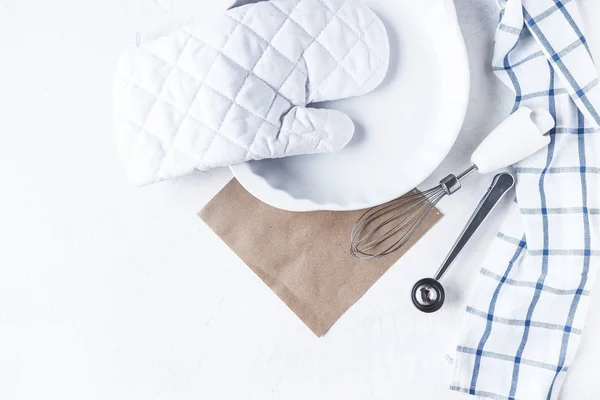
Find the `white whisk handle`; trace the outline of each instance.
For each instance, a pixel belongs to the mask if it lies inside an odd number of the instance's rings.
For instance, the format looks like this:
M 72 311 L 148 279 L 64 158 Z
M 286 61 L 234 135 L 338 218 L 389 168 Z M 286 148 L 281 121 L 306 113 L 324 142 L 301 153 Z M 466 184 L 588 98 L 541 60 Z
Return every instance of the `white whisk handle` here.
M 512 165 L 526 158 L 547 146 L 551 139 L 545 134 L 555 126 L 555 121 L 548 111 L 541 109 L 532 110 L 526 107 L 522 107 L 506 119 L 484 139 L 472 155 L 471 162 L 476 165 L 479 172 L 484 173 L 494 172 Z

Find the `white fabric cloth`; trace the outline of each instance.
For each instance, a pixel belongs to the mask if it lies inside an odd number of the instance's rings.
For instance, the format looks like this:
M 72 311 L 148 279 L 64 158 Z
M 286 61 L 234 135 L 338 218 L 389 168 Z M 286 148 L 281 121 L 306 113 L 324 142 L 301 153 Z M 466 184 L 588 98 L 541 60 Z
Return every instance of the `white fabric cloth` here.
M 335 110 L 305 108 L 310 103 L 361 95 L 374 89 L 385 77 L 389 59 L 389 44 L 384 24 L 368 7 L 356 0 L 272 0 L 233 8 L 215 19 L 181 29 L 124 55 L 117 70 L 114 96 L 117 143 L 129 176 L 139 186 L 193 172 L 253 160 L 301 154 L 335 151 L 345 146 L 353 135 L 354 125 L 348 116 Z
M 484 398 L 532 400 L 557 399 L 566 374 L 576 355 L 584 327 L 590 301 L 590 293 L 600 261 L 600 88 L 595 67 L 581 28 L 576 2 L 568 0 L 509 0 L 500 2 L 503 9 L 496 34 L 493 67 L 498 77 L 516 93 L 514 110 L 521 106 L 547 108 L 556 120 L 556 128 L 549 132 L 551 141 L 548 147 L 516 165 L 513 169 L 517 178 L 516 199 L 485 260 L 470 296 L 454 359 L 454 373 L 450 389 Z

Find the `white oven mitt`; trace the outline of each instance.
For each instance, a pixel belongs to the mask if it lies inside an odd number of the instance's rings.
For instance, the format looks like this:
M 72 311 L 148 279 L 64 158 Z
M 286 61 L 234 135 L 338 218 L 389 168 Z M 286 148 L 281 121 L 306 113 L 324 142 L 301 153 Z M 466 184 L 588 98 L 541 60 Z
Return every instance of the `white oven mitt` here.
M 382 81 L 386 73 L 389 59 L 389 45 L 384 25 L 368 7 L 355 0 L 272 0 L 235 8 L 207 22 L 183 28 L 142 47 L 134 49 L 122 57 L 116 76 L 114 96 L 115 110 L 115 125 L 119 149 L 130 177 L 139 186 L 201 170 L 261 159 L 339 150 L 348 143 L 354 132 L 353 122 L 344 113 L 326 109 L 305 108 L 308 103 L 357 96 L 371 91 Z

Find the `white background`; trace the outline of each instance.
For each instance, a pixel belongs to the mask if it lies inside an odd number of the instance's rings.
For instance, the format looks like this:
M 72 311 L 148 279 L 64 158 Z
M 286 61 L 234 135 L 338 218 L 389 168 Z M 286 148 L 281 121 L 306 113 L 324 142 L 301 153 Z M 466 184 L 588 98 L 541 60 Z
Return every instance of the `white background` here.
M 434 272 L 487 185 L 490 177 L 474 177 L 464 189 L 440 205 L 447 216 L 346 313 L 324 338 L 317 339 L 302 323 L 198 218 L 195 213 L 230 179 L 230 173 L 223 169 L 141 189 L 130 187 L 116 154 L 111 125 L 111 88 L 113 72 L 120 52 L 136 43 L 137 32 L 141 42 L 191 20 L 202 18 L 202 9 L 223 7 L 223 0 L 0 0 L 0 399 L 152 399 L 328 399 L 457 399 L 466 397 L 447 391 L 450 369 L 443 359 L 459 326 L 466 294 L 500 219 L 499 211 L 444 280 L 450 298 L 441 313 L 423 315 L 412 308 L 408 294 L 413 282 Z M 461 169 L 479 140 L 508 113 L 511 96 L 495 79 L 489 69 L 497 11 L 493 0 L 456 0 L 461 26 L 467 43 L 472 71 L 471 101 L 464 129 L 448 159 L 423 187 L 429 186 L 442 176 Z M 597 399 L 600 392 L 597 363 L 600 352 L 600 300 L 594 301 L 584 342 L 563 391 L 563 399 Z M 600 1 L 581 0 L 588 22 L 600 18 Z M 594 47 L 600 40 L 600 27 L 587 24 L 588 39 Z

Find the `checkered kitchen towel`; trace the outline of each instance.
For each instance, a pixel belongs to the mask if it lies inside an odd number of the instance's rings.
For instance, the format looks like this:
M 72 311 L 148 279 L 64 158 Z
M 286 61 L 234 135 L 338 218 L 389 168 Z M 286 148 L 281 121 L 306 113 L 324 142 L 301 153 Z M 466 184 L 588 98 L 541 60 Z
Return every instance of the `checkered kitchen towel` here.
M 498 77 L 516 93 L 514 110 L 521 106 L 548 108 L 558 124 L 550 134 L 550 146 L 515 166 L 517 198 L 483 265 L 469 301 L 454 360 L 454 372 L 451 389 L 484 398 L 533 400 L 558 398 L 562 383 L 578 349 L 590 301 L 590 293 L 600 261 L 600 94 L 596 70 L 582 30 L 575 0 L 505 0 L 501 2 L 501 17 L 496 34 L 493 67 Z

